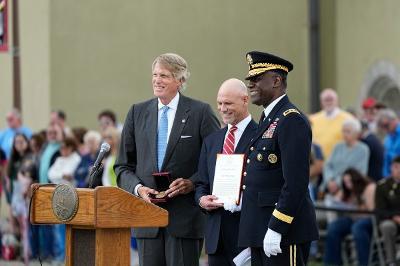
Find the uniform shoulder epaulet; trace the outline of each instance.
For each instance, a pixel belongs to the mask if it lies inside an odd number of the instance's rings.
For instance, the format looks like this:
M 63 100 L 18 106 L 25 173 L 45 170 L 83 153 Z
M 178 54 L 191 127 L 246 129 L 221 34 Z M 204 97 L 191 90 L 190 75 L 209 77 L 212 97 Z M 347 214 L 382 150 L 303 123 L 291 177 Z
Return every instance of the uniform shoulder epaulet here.
M 290 115 L 288 114 L 295 113 L 300 114 L 300 112 L 298 110 L 294 109 L 289 109 L 283 112 L 284 117 L 285 116 Z

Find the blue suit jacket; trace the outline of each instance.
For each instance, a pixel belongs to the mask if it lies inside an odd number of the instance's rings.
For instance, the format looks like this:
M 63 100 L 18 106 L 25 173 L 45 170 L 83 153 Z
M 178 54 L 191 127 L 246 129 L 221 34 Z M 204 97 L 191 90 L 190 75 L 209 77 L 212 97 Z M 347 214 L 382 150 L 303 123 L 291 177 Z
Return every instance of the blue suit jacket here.
M 213 254 L 217 249 L 221 229 L 223 232 L 222 236 L 224 243 L 224 247 L 239 251 L 237 244 L 237 237 L 240 218 L 240 212 L 232 213 L 225 211 L 222 207 L 214 211 L 207 212 L 207 217 L 205 237 L 205 246 L 207 254 Z M 211 194 L 213 187 L 213 181 L 217 154 L 222 153 L 222 151 L 225 135 L 227 131 L 227 127 L 222 129 L 209 135 L 204 141 L 200 154 L 198 170 L 199 177 L 196 186 L 195 198 L 197 203 L 202 196 Z M 243 153 L 244 154 L 251 140 L 257 129 L 257 124 L 252 119 L 243 133 L 235 150 L 237 154 Z

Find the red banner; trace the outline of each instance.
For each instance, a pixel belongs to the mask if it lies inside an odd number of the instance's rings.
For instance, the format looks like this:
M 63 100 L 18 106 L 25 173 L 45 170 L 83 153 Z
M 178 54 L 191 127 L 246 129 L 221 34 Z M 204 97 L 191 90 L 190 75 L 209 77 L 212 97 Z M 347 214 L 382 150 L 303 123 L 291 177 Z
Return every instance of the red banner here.
M 7 0 L 0 0 L 0 52 L 3 51 L 8 51 L 8 19 L 7 21 L 8 11 Z

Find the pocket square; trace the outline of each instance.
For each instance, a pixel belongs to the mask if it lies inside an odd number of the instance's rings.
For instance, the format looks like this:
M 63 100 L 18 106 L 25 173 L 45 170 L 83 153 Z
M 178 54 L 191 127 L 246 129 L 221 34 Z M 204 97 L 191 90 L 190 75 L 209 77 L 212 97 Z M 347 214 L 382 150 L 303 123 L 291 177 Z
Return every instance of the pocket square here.
M 182 134 L 181 139 L 192 138 L 192 136 L 187 135 L 183 135 Z

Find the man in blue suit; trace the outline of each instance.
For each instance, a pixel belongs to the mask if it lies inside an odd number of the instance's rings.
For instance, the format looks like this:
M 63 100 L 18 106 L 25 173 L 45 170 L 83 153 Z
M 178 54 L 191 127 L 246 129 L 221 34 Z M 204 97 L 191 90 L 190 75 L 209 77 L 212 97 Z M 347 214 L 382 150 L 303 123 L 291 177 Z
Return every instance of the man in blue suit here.
M 211 195 L 213 189 L 213 185 L 217 153 L 230 154 L 234 153 L 238 154 L 245 153 L 247 147 L 257 128 L 257 124 L 252 119 L 248 111 L 248 104 L 249 98 L 246 86 L 243 82 L 237 79 L 229 79 L 222 84 L 219 90 L 217 98 L 218 109 L 223 121 L 227 126 L 220 130 L 211 134 L 204 140 L 200 156 L 198 169 L 199 177 L 196 186 L 195 200 L 207 213 L 207 220 L 205 238 L 206 253 L 209 255 L 209 266 L 227 266 L 234 265 L 233 259 L 240 251 L 237 244 L 238 238 L 238 229 L 240 218 L 240 206 L 237 206 L 234 200 L 224 199 L 222 204 L 215 195 Z

